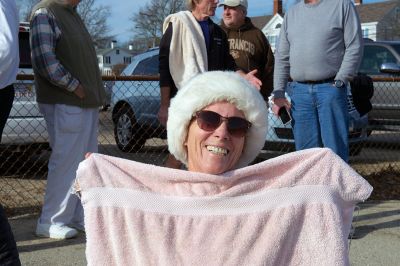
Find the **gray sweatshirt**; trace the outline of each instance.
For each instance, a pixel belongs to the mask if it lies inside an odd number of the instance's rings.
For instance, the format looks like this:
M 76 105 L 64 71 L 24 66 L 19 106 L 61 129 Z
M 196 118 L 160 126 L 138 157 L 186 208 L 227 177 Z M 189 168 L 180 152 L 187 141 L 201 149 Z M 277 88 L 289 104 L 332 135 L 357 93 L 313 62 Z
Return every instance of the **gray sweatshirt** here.
M 283 98 L 289 76 L 295 81 L 317 80 L 321 80 L 333 77 L 338 80 L 346 82 L 354 76 L 358 70 L 363 50 L 361 28 L 357 12 L 353 4 L 350 0 L 320 0 L 315 4 L 305 4 L 303 0 L 288 10 L 284 18 L 275 55 L 274 88 L 273 94 L 275 98 Z

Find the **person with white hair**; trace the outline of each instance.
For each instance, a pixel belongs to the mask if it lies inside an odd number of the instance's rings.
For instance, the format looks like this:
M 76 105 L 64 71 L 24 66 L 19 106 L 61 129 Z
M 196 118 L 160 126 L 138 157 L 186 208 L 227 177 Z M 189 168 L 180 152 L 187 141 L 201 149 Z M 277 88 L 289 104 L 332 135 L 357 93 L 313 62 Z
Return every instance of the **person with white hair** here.
M 41 112 L 44 116 L 49 136 L 49 142 L 52 150 L 48 166 L 47 184 L 43 208 L 37 224 L 36 233 L 39 236 L 61 239 L 76 237 L 78 230 L 84 230 L 83 211 L 81 204 L 78 198 L 70 193 L 72 183 L 76 175 L 76 170 L 80 161 L 84 158 L 85 152 L 96 152 L 98 148 L 97 138 L 98 134 L 98 108 L 105 103 L 105 94 L 100 72 L 98 66 L 97 58 L 92 39 L 76 9 L 81 0 L 45 0 L 38 3 L 33 9 L 31 19 L 31 34 L 30 39 L 37 100 Z
M 182 11 L 168 16 L 165 20 L 163 26 L 163 36 L 160 43 L 159 62 L 161 104 L 158 114 L 158 118 L 161 124 L 165 126 L 168 118 L 168 108 L 171 100 L 179 89 L 190 79 L 196 75 L 208 71 L 223 70 L 236 71 L 251 82 L 258 89 L 261 85 L 261 81 L 255 76 L 256 70 L 246 73 L 236 66 L 235 62 L 229 52 L 229 47 L 225 33 L 219 26 L 212 21 L 210 17 L 214 16 L 218 4 L 218 0 L 185 0 L 189 11 Z M 178 168 L 182 165 L 170 154 L 166 161 L 165 166 L 173 168 Z

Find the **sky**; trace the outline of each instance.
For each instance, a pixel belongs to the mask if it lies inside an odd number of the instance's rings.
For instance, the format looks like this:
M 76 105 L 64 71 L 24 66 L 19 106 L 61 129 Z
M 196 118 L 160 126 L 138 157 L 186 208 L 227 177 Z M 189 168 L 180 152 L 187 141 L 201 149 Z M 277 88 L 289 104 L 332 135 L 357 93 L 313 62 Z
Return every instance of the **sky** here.
M 111 16 L 108 21 L 112 34 L 116 35 L 116 39 L 119 44 L 126 42 L 134 35 L 132 29 L 134 27 L 133 23 L 130 19 L 133 15 L 138 12 L 140 8 L 145 6 L 146 3 L 150 2 L 150 0 L 96 0 L 96 4 L 101 5 L 107 5 L 111 7 Z M 273 0 L 248 0 L 248 16 L 251 17 L 257 16 L 268 15 L 272 14 L 273 4 Z M 283 0 L 283 8 L 285 9 L 291 5 L 296 1 L 294 0 Z M 384 0 L 363 0 L 364 5 L 368 3 L 386 1 Z M 223 7 L 218 7 L 216 16 L 220 18 L 222 17 L 221 12 Z

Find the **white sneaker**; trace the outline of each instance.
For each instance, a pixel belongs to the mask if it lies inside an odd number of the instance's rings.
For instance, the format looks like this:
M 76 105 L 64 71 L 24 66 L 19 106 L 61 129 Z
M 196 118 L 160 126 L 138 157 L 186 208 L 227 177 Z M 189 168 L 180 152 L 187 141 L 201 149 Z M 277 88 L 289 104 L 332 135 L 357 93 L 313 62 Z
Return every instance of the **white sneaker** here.
M 78 235 L 78 231 L 76 229 L 63 225 L 46 224 L 42 224 L 38 222 L 37 225 L 36 231 L 36 235 L 39 236 L 51 238 L 56 239 L 67 239 L 76 237 Z

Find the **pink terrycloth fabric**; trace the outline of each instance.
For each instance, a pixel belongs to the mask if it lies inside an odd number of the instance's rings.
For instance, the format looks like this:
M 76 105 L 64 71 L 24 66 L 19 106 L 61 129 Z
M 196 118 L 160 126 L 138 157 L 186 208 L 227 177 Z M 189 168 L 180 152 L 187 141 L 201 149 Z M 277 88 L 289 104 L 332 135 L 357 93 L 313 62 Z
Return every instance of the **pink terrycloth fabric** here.
M 328 149 L 312 149 L 281 156 L 259 164 L 232 171 L 220 176 L 164 168 L 98 154 L 94 154 L 80 164 L 77 174 L 78 189 L 84 208 L 87 240 L 86 255 L 88 265 L 281 265 L 349 265 L 348 250 L 348 237 L 355 203 L 366 200 L 372 191 L 372 187 L 350 167 Z

